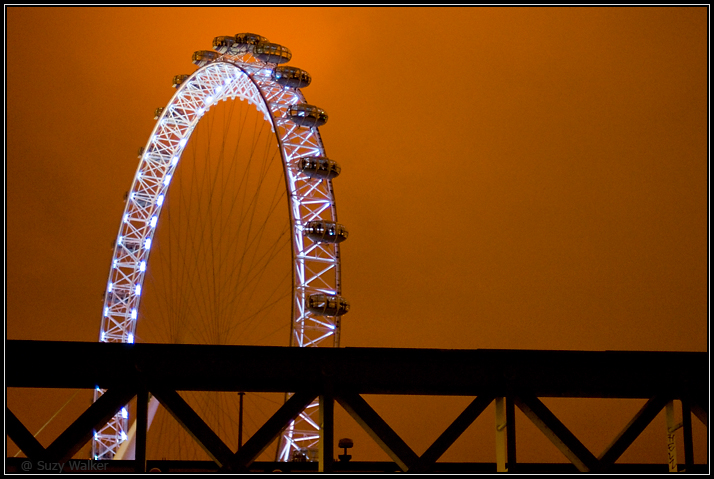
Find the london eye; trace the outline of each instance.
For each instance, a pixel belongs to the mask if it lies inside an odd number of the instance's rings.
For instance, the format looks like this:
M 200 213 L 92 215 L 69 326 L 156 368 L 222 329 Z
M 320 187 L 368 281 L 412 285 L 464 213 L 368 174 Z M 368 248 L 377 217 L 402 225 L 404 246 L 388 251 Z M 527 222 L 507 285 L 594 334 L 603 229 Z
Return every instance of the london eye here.
M 212 51 L 196 51 L 192 58 L 197 71 L 173 78 L 176 92 L 166 106 L 155 110 L 156 124 L 146 144 L 139 150 L 139 164 L 125 199 L 126 204 L 114 245 L 109 277 L 104 295 L 99 341 L 104 342 L 173 342 L 219 344 L 278 344 L 299 347 L 338 347 L 340 339 L 340 317 L 349 311 L 349 304 L 342 296 L 339 244 L 348 237 L 347 229 L 338 222 L 332 180 L 341 173 L 339 163 L 327 157 L 318 128 L 328 121 L 324 110 L 306 102 L 301 90 L 310 84 L 311 76 L 305 70 L 285 65 L 293 56 L 287 48 L 252 33 L 215 37 Z M 279 438 L 276 458 L 281 461 L 302 458 L 312 459 L 319 437 L 316 401 L 295 419 Z M 126 407 L 93 435 L 92 459 L 114 459 L 130 441 L 131 407 Z M 95 401 L 105 392 L 97 387 Z

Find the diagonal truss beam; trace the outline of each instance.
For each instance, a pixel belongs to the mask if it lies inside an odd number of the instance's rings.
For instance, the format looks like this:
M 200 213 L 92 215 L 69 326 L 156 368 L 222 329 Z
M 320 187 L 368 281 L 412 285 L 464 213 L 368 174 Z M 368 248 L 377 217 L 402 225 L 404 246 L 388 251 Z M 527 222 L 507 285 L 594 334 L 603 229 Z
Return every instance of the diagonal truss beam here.
M 228 463 L 233 452 L 225 444 L 176 391 L 157 387 L 152 387 L 150 391 L 178 422 L 218 465 L 222 466 Z
M 411 472 L 425 472 L 438 460 L 491 403 L 495 397 L 488 395 L 484 395 L 475 398 L 466 408 L 421 456 Z
M 244 471 L 270 444 L 281 433 L 285 427 L 301 413 L 317 396 L 316 392 L 303 392 L 294 393 L 280 408 L 241 448 L 230 460 L 224 469 L 231 471 Z
M 613 441 L 599 456 L 600 469 L 605 470 L 617 461 L 617 460 L 651 422 L 668 402 L 668 400 L 662 396 L 655 396 L 647 401 L 645 405 L 642 407 Z
M 45 455 L 45 449 L 14 414 L 6 407 L 6 431 L 11 440 L 15 443 L 26 456 L 29 459 L 37 460 Z
M 335 398 L 338 402 L 350 415 L 395 462 L 405 473 L 416 465 L 419 458 L 400 437 L 359 394 L 353 393 L 342 393 Z
M 574 465 L 582 472 L 588 472 L 597 470 L 598 466 L 598 460 L 542 402 L 534 396 L 521 396 L 514 398 L 514 402 L 519 408 Z
M 83 413 L 54 441 L 48 446 L 44 455 L 45 459 L 50 462 L 64 462 L 72 457 L 92 438 L 94 430 L 101 428 L 106 423 L 127 403 L 134 397 L 135 391 L 131 388 L 115 388 L 107 391 Z

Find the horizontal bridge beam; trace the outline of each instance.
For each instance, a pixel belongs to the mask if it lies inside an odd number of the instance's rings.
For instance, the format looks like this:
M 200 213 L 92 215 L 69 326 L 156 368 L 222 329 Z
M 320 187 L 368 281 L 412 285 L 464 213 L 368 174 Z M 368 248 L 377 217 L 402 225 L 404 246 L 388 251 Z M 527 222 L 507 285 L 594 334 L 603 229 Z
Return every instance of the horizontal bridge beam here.
M 672 399 L 691 397 L 696 404 L 708 404 L 708 353 L 690 352 L 501 350 L 453 350 L 386 348 L 297 348 L 283 347 L 105 343 L 8 340 L 6 344 L 6 387 L 104 388 L 133 387 L 139 378 L 149 386 L 162 386 L 177 390 L 292 392 L 310 390 L 319 392 L 327 381 L 336 393 L 344 391 L 360 394 L 479 395 L 508 396 L 524 392 L 537 397 L 649 398 L 659 395 Z

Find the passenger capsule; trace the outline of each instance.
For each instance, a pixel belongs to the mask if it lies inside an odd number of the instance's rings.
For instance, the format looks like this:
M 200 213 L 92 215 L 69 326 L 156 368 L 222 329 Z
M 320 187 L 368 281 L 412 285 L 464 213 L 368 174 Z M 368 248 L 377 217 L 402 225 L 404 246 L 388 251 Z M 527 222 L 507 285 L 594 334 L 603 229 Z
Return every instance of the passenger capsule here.
M 215 51 L 222 54 L 230 53 L 231 48 L 235 42 L 235 36 L 218 36 L 213 39 L 212 46 Z
M 278 83 L 285 86 L 293 88 L 302 88 L 308 86 L 311 82 L 311 77 L 309 73 L 299 68 L 288 66 L 277 66 L 273 71 L 273 79 Z
M 193 53 L 192 58 L 193 63 L 200 67 L 204 66 L 212 62 L 218 57 L 218 53 L 214 51 L 207 51 L 203 50 L 201 51 L 197 51 Z
M 173 82 L 172 86 L 177 89 L 185 80 L 189 78 L 189 75 L 184 74 L 180 74 L 173 77 Z
M 159 107 L 155 110 L 154 115 L 154 119 L 157 120 L 159 119 L 164 110 L 164 107 Z
M 313 105 L 305 104 L 297 104 L 289 107 L 287 114 L 290 119 L 296 124 L 300 126 L 311 127 L 318 127 L 323 125 L 327 122 L 328 117 L 325 111 Z
M 347 313 L 350 308 L 349 302 L 339 295 L 313 294 L 306 299 L 306 306 L 309 311 L 315 314 L 323 316 L 341 316 Z
M 288 62 L 291 59 L 292 55 L 288 48 L 278 44 L 265 42 L 261 42 L 255 45 L 253 53 L 256 59 L 268 63 L 280 64 Z
M 341 173 L 341 168 L 337 162 L 325 157 L 303 157 L 298 159 L 298 166 L 301 172 L 310 178 L 329 179 L 337 177 Z
M 253 33 L 240 33 L 233 36 L 233 41 L 225 53 L 233 55 L 242 55 L 246 53 L 254 53 L 255 46 L 260 43 L 266 43 L 270 41 L 267 38 Z M 214 41 L 214 46 L 216 40 L 222 37 L 217 37 Z M 228 43 L 227 39 L 225 43 Z
M 303 229 L 303 234 L 315 242 L 334 243 L 339 243 L 347 239 L 348 235 L 348 231 L 343 225 L 333 222 L 322 220 L 317 220 L 306 223 Z
M 140 146 L 138 150 L 138 158 L 141 159 L 144 153 L 145 148 L 144 146 Z

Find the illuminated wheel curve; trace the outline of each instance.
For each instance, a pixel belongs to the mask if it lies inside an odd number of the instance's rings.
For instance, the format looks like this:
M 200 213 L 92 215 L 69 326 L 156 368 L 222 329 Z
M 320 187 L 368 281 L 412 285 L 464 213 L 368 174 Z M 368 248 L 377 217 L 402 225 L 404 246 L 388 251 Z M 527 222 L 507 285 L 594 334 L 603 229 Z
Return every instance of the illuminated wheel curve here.
M 275 70 L 280 58 L 271 55 L 255 58 L 252 50 L 238 55 L 217 54 L 196 71 L 182 81 L 176 93 L 162 111 L 145 147 L 127 199 L 115 246 L 105 295 L 99 341 L 131 343 L 135 340 L 140 299 L 153 239 L 172 178 L 187 144 L 199 121 L 209 109 L 220 101 L 239 99 L 253 105 L 270 125 L 277 140 L 283 165 L 289 205 L 292 248 L 292 308 L 290 345 L 300 347 L 339 346 L 340 316 L 348 311 L 349 306 L 341 297 L 339 242 L 346 238 L 346 231 L 338 223 L 331 179 L 339 172 L 339 166 L 326 158 L 318 128 L 326 119 L 324 112 L 306 103 L 297 83 L 286 83 Z M 285 431 L 279 443 L 278 460 L 287 461 L 297 452 L 314 450 L 319 434 L 319 427 L 313 417 L 318 409 L 315 401 Z M 127 436 L 129 417 L 126 407 L 103 428 L 95 432 L 92 445 L 92 458 L 112 459 Z M 95 401 L 105 391 L 96 388 Z

